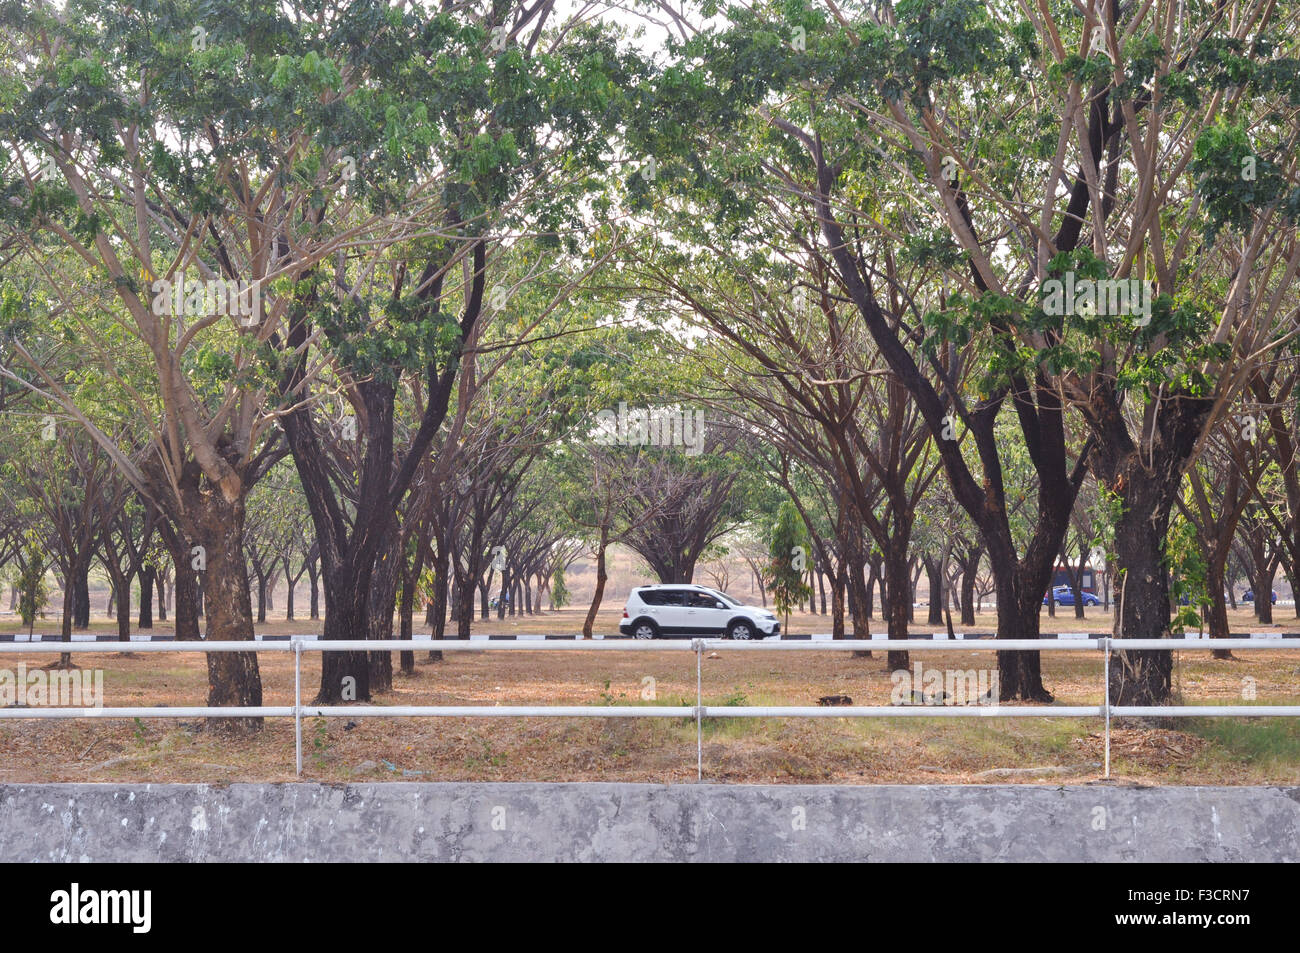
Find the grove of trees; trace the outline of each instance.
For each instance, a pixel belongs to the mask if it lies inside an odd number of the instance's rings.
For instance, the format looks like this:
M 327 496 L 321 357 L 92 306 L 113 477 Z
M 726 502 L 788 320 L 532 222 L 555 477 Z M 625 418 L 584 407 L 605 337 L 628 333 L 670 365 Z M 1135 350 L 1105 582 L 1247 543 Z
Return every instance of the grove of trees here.
M 565 570 L 584 557 L 596 567 L 582 635 L 591 637 L 606 592 L 610 546 L 633 551 L 651 579 L 724 585 L 725 560 L 748 564 L 766 602 L 828 614 L 835 638 L 867 638 L 877 607 L 891 641 L 907 638 L 920 577 L 929 580 L 928 624 L 974 624 L 977 599 L 995 596 L 998 639 L 1038 639 L 1044 595 L 1063 566 L 1079 600 L 1084 569 L 1103 567 L 1115 638 L 1160 638 L 1195 626 L 1222 638 L 1242 587 L 1266 623 L 1277 573 L 1300 587 L 1300 292 L 1300 4 L 1292 0 L 944 0 L 553 4 L 553 0 L 30 2 L 0 5 L 0 568 L 25 627 L 40 613 L 47 567 L 62 590 L 62 637 L 88 625 L 91 570 L 109 579 L 119 639 L 166 621 L 180 639 L 246 641 L 273 614 L 318 622 L 325 639 L 468 638 L 475 618 L 538 613 L 572 599 Z M 324 653 L 318 702 L 367 701 L 393 687 L 391 652 Z M 1170 652 L 1125 652 L 1111 668 L 1115 704 L 1162 704 L 1171 694 Z M 208 653 L 210 705 L 259 705 L 262 690 L 255 652 Z M 1051 700 L 1037 653 L 1003 651 L 998 660 L 1002 699 Z

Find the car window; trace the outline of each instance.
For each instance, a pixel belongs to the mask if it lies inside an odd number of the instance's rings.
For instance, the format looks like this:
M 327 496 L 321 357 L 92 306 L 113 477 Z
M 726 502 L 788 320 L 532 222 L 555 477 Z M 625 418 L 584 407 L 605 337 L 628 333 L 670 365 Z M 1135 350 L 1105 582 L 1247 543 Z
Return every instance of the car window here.
M 684 597 L 685 593 L 681 590 L 661 589 L 643 589 L 638 591 L 639 597 L 645 604 L 655 606 L 680 606 L 684 604 Z
M 688 594 L 688 599 L 687 606 L 694 608 L 699 608 L 712 609 L 717 608 L 718 598 L 708 593 L 693 592 Z
M 652 606 L 678 606 L 685 605 L 685 593 L 680 589 L 650 589 L 649 592 L 641 593 L 641 599 L 653 594 L 654 602 L 647 601 Z

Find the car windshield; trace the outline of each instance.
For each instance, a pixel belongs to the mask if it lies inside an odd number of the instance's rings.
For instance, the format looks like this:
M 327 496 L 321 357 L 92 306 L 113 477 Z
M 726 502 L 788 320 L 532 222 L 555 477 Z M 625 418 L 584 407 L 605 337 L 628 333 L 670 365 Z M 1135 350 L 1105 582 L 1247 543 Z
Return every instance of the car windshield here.
M 740 606 L 744 604 L 740 601 L 718 590 L 712 589 L 705 590 L 732 606 Z

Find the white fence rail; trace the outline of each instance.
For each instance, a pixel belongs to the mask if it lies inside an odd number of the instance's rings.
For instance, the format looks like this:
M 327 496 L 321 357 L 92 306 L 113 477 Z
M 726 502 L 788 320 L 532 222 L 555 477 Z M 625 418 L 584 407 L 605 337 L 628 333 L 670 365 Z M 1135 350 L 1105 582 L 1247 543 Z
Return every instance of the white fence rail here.
M 703 778 L 702 731 L 704 718 L 1029 718 L 1104 718 L 1105 741 L 1104 777 L 1109 778 L 1111 718 L 1208 717 L 1300 717 L 1300 705 L 1116 706 L 1109 702 L 1109 670 L 1112 653 L 1132 651 L 1300 650 L 1300 640 L 1276 638 L 1155 639 L 1076 638 L 1052 640 L 942 640 L 736 641 L 720 639 L 664 640 L 471 640 L 311 640 L 295 637 L 288 641 L 184 641 L 130 642 L 130 652 L 226 652 L 291 653 L 294 659 L 294 705 L 286 706 L 230 707 L 0 707 L 0 719 L 294 718 L 297 774 L 302 774 L 302 717 L 392 718 L 413 717 L 449 717 L 694 718 L 697 737 L 697 778 Z M 1103 704 L 1094 706 L 969 704 L 956 706 L 921 704 L 874 706 L 713 706 L 703 704 L 702 663 L 705 652 L 720 650 L 748 652 L 977 651 L 1101 652 L 1103 656 Z M 563 652 L 585 651 L 693 653 L 696 660 L 696 704 L 692 706 L 533 706 L 529 705 L 457 706 L 308 705 L 302 704 L 301 661 L 303 652 L 357 651 Z M 123 652 L 125 642 L 0 642 L 0 654 L 103 654 Z

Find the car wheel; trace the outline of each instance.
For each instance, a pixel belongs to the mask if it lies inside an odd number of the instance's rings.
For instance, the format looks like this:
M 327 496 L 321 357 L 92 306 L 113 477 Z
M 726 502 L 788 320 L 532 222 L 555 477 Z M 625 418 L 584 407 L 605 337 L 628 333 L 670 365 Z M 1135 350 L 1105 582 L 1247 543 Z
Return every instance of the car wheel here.
M 747 621 L 738 620 L 731 623 L 727 631 L 728 638 L 735 640 L 750 640 L 755 638 L 755 630 L 753 624 Z
M 649 620 L 639 620 L 633 627 L 632 632 L 632 636 L 637 639 L 653 639 L 658 637 L 659 633 L 658 628 L 655 623 Z

